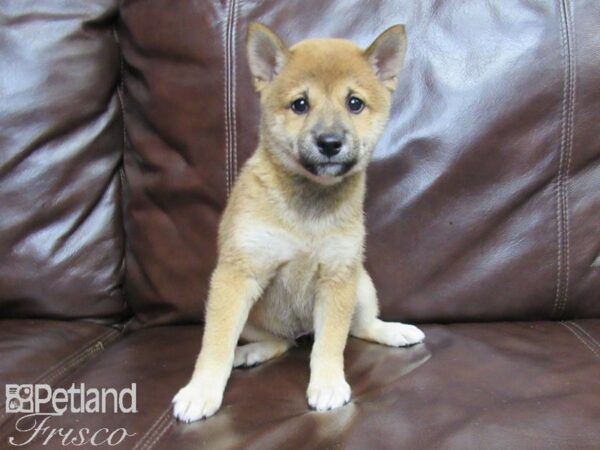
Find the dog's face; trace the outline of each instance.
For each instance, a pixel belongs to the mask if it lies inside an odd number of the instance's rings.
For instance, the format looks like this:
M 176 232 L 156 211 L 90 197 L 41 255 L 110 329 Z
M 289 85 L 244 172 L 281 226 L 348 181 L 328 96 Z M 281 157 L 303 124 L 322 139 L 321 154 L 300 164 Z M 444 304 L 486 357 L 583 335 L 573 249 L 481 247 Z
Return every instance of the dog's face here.
M 249 30 L 247 46 L 248 58 L 256 89 L 260 93 L 262 110 L 261 143 L 287 168 L 322 184 L 333 184 L 348 175 L 365 169 L 389 115 L 391 98 L 404 57 L 406 46 L 404 26 L 398 25 L 390 28 L 378 37 L 368 49 L 364 50 L 349 41 L 338 39 L 306 40 L 288 49 L 276 35 L 263 25 L 252 24 Z

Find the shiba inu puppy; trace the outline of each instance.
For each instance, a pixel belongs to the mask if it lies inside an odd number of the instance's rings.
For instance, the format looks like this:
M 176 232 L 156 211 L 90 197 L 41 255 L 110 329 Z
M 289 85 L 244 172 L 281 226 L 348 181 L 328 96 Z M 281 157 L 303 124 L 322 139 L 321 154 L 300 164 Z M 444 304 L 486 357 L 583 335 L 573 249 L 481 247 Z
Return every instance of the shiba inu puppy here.
M 218 263 L 211 280 L 202 347 L 192 378 L 173 398 L 174 414 L 179 420 L 189 422 L 213 415 L 221 405 L 226 384 L 233 367 L 252 366 L 281 355 L 293 346 L 296 337 L 307 332 L 314 333 L 307 398 L 311 408 L 322 411 L 339 407 L 350 401 L 351 391 L 344 375 L 343 353 L 348 335 L 390 346 L 407 346 L 421 342 L 425 335 L 416 327 L 400 323 L 387 323 L 378 319 L 378 304 L 375 287 L 363 264 L 365 233 L 363 205 L 366 179 L 365 170 L 388 118 L 392 95 L 405 54 L 406 42 L 404 27 L 398 24 L 384 32 L 365 51 L 346 39 L 307 39 L 288 49 L 268 27 L 252 23 L 247 38 L 247 55 L 256 90 L 260 94 L 261 116 L 258 148 L 242 169 L 224 212 L 219 230 Z M 248 343 L 236 347 L 240 337 Z

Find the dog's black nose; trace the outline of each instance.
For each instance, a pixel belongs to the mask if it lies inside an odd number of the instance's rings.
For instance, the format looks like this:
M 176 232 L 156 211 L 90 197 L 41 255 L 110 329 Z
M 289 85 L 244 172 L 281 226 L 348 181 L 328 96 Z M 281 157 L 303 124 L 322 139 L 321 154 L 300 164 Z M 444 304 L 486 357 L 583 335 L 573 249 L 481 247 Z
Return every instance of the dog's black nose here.
M 341 150 L 343 143 L 343 136 L 336 134 L 320 134 L 317 139 L 317 145 L 320 153 L 328 157 L 336 156 Z

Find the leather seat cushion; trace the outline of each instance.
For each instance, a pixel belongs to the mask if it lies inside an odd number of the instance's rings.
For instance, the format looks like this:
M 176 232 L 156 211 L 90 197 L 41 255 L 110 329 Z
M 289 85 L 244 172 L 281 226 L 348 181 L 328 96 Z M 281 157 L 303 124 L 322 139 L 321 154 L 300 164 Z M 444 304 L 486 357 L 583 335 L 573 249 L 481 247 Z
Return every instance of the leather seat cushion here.
M 189 378 L 201 342 L 202 328 L 198 326 L 175 326 L 143 329 L 124 338 L 64 380 L 63 385 L 82 382 L 91 387 L 126 387 L 136 381 L 138 413 L 55 417 L 52 426 L 72 427 L 74 423 L 91 428 L 125 428 L 136 435 L 123 443 L 123 448 L 130 448 L 135 444 L 156 448 L 281 449 L 347 448 L 352 449 L 376 448 L 403 449 L 439 448 L 450 449 L 487 448 L 592 448 L 600 442 L 600 401 L 600 320 L 584 320 L 575 322 L 535 322 L 435 325 L 425 326 L 426 344 L 407 349 L 388 348 L 350 338 L 346 351 L 346 373 L 353 390 L 353 401 L 348 405 L 333 412 L 319 413 L 308 410 L 305 395 L 309 374 L 309 346 L 304 342 L 279 359 L 249 370 L 234 370 L 227 389 L 222 409 L 211 419 L 186 425 L 173 421 L 170 402 L 174 394 Z

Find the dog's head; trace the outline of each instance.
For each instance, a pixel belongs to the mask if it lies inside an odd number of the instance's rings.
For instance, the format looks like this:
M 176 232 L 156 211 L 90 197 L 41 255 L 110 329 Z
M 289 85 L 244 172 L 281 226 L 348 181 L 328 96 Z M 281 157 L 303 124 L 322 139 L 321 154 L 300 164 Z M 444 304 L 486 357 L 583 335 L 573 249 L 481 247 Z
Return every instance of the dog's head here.
M 385 30 L 365 51 L 346 39 L 319 39 L 303 41 L 288 49 L 278 36 L 262 24 L 250 24 L 247 42 L 248 59 L 256 90 L 260 93 L 262 110 L 261 143 L 286 167 L 321 184 L 333 184 L 345 176 L 365 169 L 389 115 L 391 98 L 405 54 L 406 38 L 404 26 L 397 25 Z

